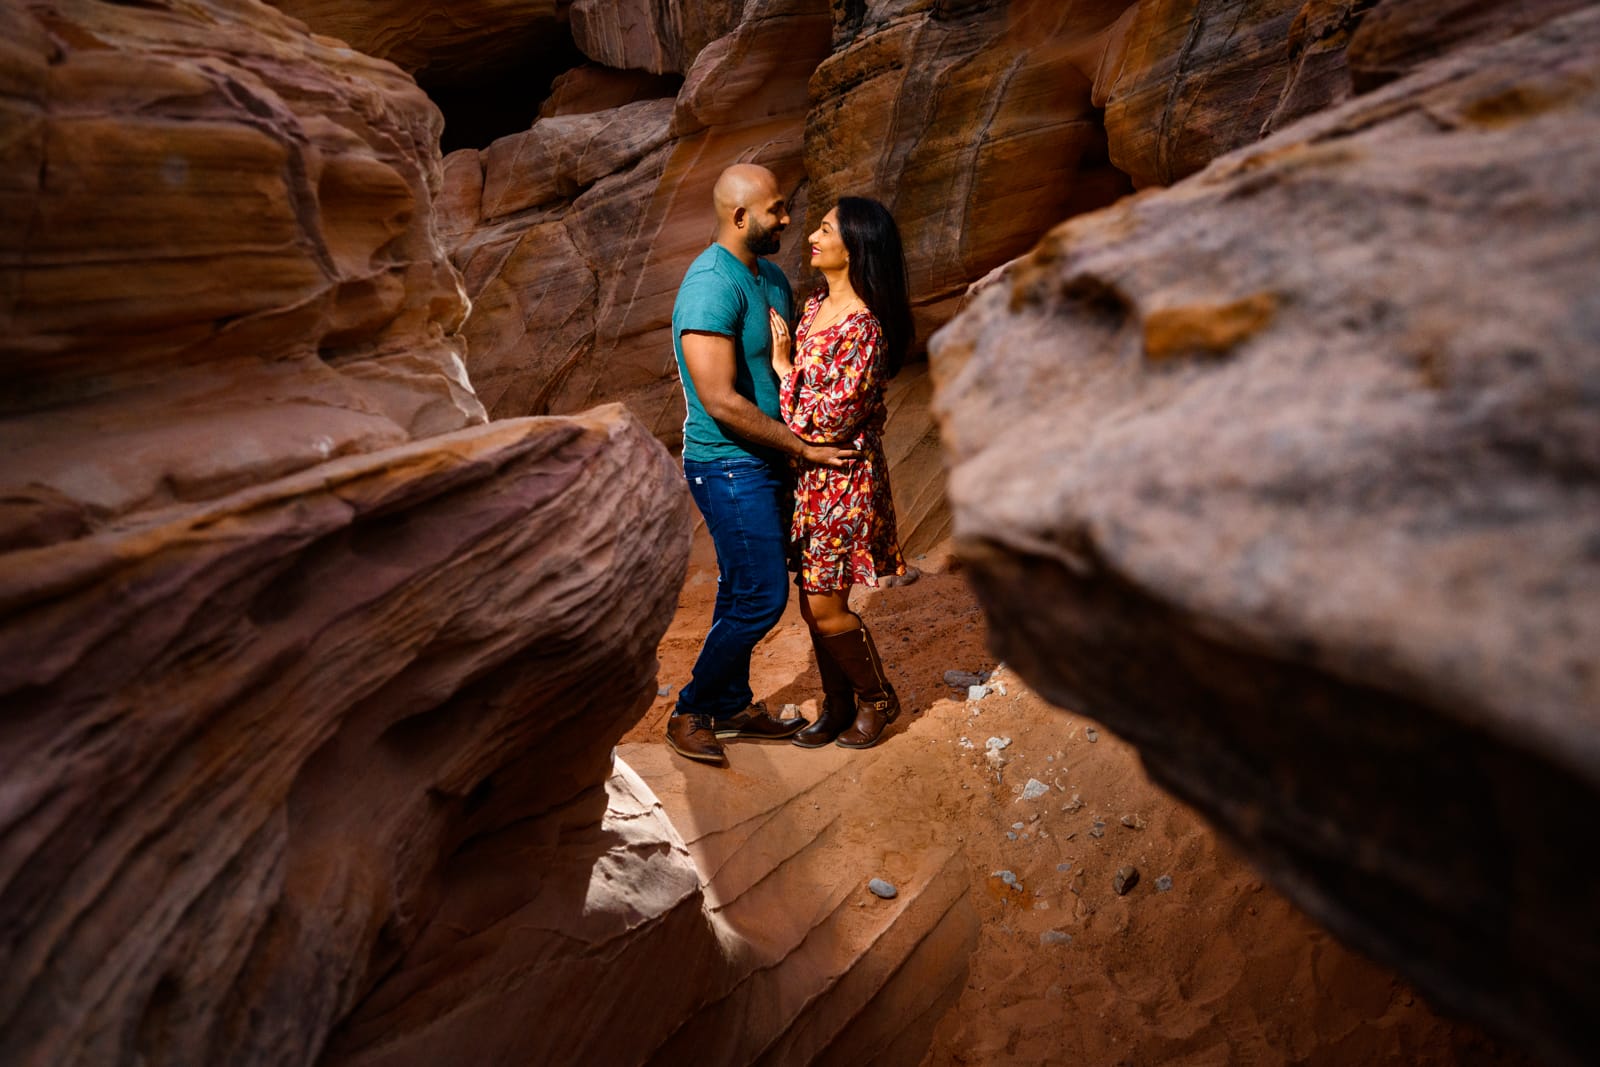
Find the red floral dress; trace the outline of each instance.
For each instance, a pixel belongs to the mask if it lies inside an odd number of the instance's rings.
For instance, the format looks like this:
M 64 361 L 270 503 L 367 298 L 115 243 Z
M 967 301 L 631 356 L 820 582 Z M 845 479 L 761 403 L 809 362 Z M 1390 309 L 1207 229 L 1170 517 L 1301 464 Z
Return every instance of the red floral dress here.
M 803 590 L 816 593 L 846 590 L 853 584 L 877 585 L 877 576 L 906 573 L 898 540 L 882 433 L 886 419 L 881 372 L 882 331 L 876 317 L 864 309 L 819 332 L 811 329 L 820 305 L 819 295 L 808 300 L 795 333 L 794 371 L 781 383 L 780 402 L 787 426 L 799 437 L 813 443 L 845 443 L 862 451 L 863 458 L 835 467 L 798 463 L 792 532 L 793 554 L 790 568 L 798 570 Z

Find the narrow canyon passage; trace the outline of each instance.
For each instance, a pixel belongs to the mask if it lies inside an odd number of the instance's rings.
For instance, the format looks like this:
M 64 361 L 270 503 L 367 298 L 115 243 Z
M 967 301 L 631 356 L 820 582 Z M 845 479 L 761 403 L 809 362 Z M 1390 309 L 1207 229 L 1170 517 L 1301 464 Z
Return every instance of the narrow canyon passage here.
M 0 808 L 0 1067 L 433 1067 L 438 1063 L 1017 1064 L 1590 1064 L 1600 1062 L 1600 147 L 1600 6 L 1590 0 L 253 0 L 0 0 Z M 734 742 L 727 769 L 687 763 L 663 744 L 663 724 L 707 627 L 716 573 L 681 467 L 686 407 L 671 325 L 679 286 L 718 228 L 713 183 L 735 161 L 768 167 L 793 219 L 771 261 L 803 298 L 816 282 L 805 237 L 844 195 L 881 199 L 902 231 L 918 345 L 884 398 L 898 537 L 920 580 L 857 595 L 908 710 L 870 751 Z M 757 697 L 815 713 L 818 678 L 794 607 L 756 652 Z M 948 685 L 946 671 L 988 673 L 986 694 Z
M 916 961 L 917 982 L 930 982 L 961 968 L 946 1010 L 933 1021 L 925 1064 L 1236 1064 L 1249 1063 L 1474 1065 L 1535 1063 L 1468 1024 L 1437 1013 L 1409 984 L 1342 945 L 1269 886 L 1192 811 L 1149 781 L 1133 748 L 1091 719 L 1050 706 L 988 653 L 983 615 L 946 541 L 916 560 L 923 576 L 908 586 L 857 591 L 852 603 L 878 634 L 907 711 L 877 748 L 861 752 L 801 749 L 782 742 L 733 742 L 726 769 L 691 763 L 668 750 L 661 733 L 710 619 L 718 569 L 704 526 L 699 524 L 677 613 L 659 649 L 661 694 L 620 743 L 617 754 L 649 784 L 696 859 L 712 910 L 755 938 L 795 925 L 807 930 L 827 909 L 858 911 L 862 929 L 906 927 L 950 956 L 971 951 L 970 960 Z M 756 649 L 751 680 L 758 697 L 814 716 L 819 684 L 804 623 L 793 603 L 783 621 Z M 927 897 L 948 910 L 952 875 L 976 919 L 975 937 L 955 940 L 913 909 Z M 972 702 L 945 683 L 944 671 L 991 672 L 989 695 Z M 884 901 L 868 890 L 869 879 L 887 879 L 900 895 Z M 1120 895 L 1113 883 L 1131 866 L 1139 877 Z M 873 1002 L 863 1017 L 886 1010 Z

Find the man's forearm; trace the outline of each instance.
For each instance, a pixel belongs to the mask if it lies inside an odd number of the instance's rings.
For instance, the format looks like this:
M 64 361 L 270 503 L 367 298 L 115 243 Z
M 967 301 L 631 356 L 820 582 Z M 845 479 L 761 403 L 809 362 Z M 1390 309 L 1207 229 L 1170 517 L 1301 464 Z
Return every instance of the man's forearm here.
M 735 394 L 717 403 L 714 410 L 708 403 L 706 412 L 727 430 L 748 441 L 794 456 L 802 456 L 806 443 L 790 431 L 785 424 L 767 415 L 742 395 Z

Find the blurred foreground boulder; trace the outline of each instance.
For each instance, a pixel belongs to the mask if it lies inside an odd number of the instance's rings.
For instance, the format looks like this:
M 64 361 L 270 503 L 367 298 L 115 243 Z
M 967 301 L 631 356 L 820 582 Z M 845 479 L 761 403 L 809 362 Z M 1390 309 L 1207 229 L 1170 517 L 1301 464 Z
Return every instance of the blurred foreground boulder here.
M 993 282 L 934 343 L 934 370 L 957 538 L 992 623 L 995 650 L 1051 699 L 1099 718 L 1138 744 L 1153 776 L 1205 812 L 1310 913 L 1454 1006 L 1558 1062 L 1594 1062 L 1600 988 L 1600 444 L 1600 11 L 1591 8 L 1495 43 L 1460 50 L 1212 164 L 1192 178 L 1065 224 Z

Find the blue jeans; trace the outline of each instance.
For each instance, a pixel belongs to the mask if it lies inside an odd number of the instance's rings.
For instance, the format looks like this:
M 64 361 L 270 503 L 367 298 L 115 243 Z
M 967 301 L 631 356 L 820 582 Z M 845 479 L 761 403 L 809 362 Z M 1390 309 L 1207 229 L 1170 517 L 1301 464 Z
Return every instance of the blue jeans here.
M 793 502 L 792 489 L 787 470 L 754 456 L 710 461 L 684 460 L 683 466 L 694 501 L 704 517 L 717 554 L 719 577 L 712 622 L 693 668 L 692 681 L 681 690 L 675 712 L 725 718 L 746 708 L 754 699 L 749 680 L 751 654 L 756 644 L 778 623 L 787 605 L 789 590 L 786 552 Z

